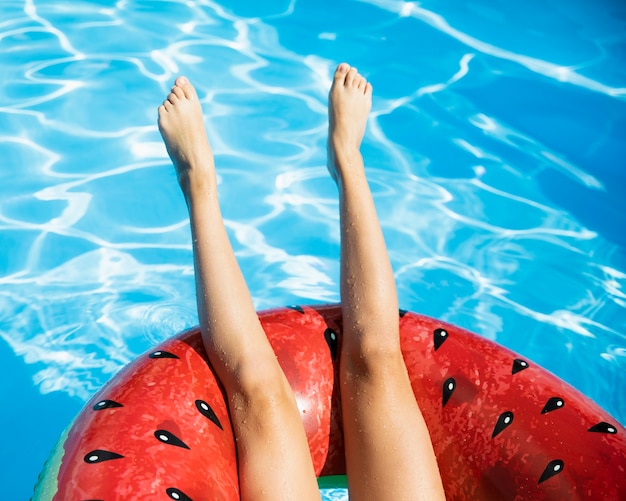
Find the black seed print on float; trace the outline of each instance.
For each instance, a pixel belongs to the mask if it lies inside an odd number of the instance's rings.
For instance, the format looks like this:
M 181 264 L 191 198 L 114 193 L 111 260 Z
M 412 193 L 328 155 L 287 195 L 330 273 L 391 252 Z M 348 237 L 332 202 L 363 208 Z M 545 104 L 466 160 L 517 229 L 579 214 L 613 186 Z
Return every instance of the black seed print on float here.
M 512 374 L 515 374 L 524 370 L 528 368 L 529 366 L 528 362 L 522 359 L 515 359 L 513 362 L 512 370 Z
M 179 447 L 187 449 L 190 449 L 182 440 L 170 432 L 166 430 L 156 430 L 154 433 L 155 438 L 161 442 L 165 444 Z
M 439 328 L 434 331 L 434 347 L 435 351 L 439 349 L 443 343 L 447 340 L 448 336 L 448 332 L 445 329 Z
M 156 359 L 167 358 L 172 359 L 176 359 L 180 358 L 176 355 L 165 351 L 160 350 L 154 352 L 149 355 L 149 358 Z
M 617 430 L 615 426 L 609 423 L 605 422 L 601 422 L 591 427 L 588 431 L 591 432 L 604 433 L 613 434 L 617 434 Z
M 456 388 L 456 382 L 454 378 L 450 377 L 444 382 L 443 387 L 443 393 L 442 406 L 446 405 L 453 393 Z
M 335 360 L 337 353 L 337 334 L 333 329 L 327 328 L 324 333 L 325 339 L 330 349 L 332 359 Z
M 562 398 L 558 397 L 551 397 L 547 402 L 541 412 L 541 414 L 545 414 L 552 411 L 560 409 L 564 407 L 564 401 Z
M 192 501 L 192 499 L 180 490 L 172 487 L 171 487 L 167 489 L 166 490 L 166 494 L 172 499 L 178 501 Z
M 548 464 L 545 469 L 538 481 L 538 485 L 545 481 L 549 479 L 562 472 L 564 467 L 564 462 L 559 459 L 555 459 Z
M 213 410 L 208 403 L 199 399 L 195 401 L 196 407 L 201 414 L 207 418 L 222 430 L 224 430 L 217 416 Z
M 116 408 L 123 407 L 123 405 L 119 403 L 112 400 L 102 400 L 95 404 L 92 408 L 92 409 L 97 411 L 100 410 L 112 408 Z
M 89 464 L 94 464 L 106 461 L 124 458 L 124 456 L 110 451 L 96 449 L 88 453 L 84 457 L 84 461 Z
M 302 314 L 306 313 L 305 312 L 301 306 L 297 305 L 288 305 L 287 308 L 298 312 Z
M 405 316 L 408 311 L 409 310 L 400 309 L 399 312 L 399 317 L 402 318 Z
M 492 434 L 492 438 L 494 438 L 510 425 L 513 421 L 514 416 L 511 411 L 506 411 L 501 414 L 498 419 L 495 426 Z

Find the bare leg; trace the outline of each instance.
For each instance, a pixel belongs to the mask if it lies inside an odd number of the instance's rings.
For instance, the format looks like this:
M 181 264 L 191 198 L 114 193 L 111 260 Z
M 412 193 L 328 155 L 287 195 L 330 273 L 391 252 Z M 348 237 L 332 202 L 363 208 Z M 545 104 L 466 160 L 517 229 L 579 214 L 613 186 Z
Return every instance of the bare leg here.
M 371 105 L 372 86 L 354 69 L 343 63 L 337 68 L 329 99 L 329 169 L 339 188 L 341 224 L 341 292 L 344 336 L 341 357 L 341 392 L 348 479 L 351 500 L 429 500 L 444 499 L 442 485 L 429 434 L 413 394 L 400 349 L 397 293 L 393 274 L 365 173 L 360 147 Z
M 319 493 L 303 426 L 292 391 L 279 365 L 257 317 L 252 300 L 234 254 L 223 223 L 219 207 L 213 155 L 204 129 L 201 107 L 195 90 L 185 77 L 177 79 L 172 91 L 159 109 L 159 128 L 170 156 L 176 168 L 189 211 L 193 241 L 198 309 L 203 341 L 210 360 L 227 393 L 231 418 L 237 444 L 241 499 L 246 500 L 276 499 L 295 500 L 319 499 Z

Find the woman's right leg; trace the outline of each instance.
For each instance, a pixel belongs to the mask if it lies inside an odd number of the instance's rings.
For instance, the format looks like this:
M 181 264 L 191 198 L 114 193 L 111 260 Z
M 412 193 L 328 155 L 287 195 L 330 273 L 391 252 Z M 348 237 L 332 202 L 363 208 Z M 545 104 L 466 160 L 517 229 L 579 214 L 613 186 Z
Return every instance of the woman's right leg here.
M 259 322 L 248 290 L 232 249 L 219 209 L 213 155 L 205 133 L 200 104 L 195 90 L 185 78 L 179 78 L 168 97 L 159 109 L 159 128 L 170 156 L 176 168 L 189 211 L 192 232 L 198 309 L 203 341 L 210 361 L 226 391 L 237 447 L 241 500 L 302 500 L 319 499 L 319 493 L 304 429 L 293 393 Z
M 343 323 L 343 339 L 341 357 L 341 394 L 348 480 L 351 500 L 432 500 L 444 499 L 443 489 L 429 434 L 413 393 L 400 348 L 397 292 L 394 278 L 372 197 L 365 175 L 363 160 L 359 151 L 371 105 L 372 86 L 354 69 L 343 63 L 337 68 L 329 99 L 329 169 L 339 188 L 341 225 L 341 292 Z

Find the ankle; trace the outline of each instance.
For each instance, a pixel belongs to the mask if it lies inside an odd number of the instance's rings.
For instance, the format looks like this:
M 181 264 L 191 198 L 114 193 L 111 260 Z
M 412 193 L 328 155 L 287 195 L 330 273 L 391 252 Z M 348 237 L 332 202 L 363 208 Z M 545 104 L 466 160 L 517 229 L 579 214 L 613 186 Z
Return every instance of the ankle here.
M 214 171 L 208 170 L 202 172 L 198 172 L 199 169 L 190 169 L 183 172 L 179 172 L 178 178 L 179 184 L 184 195 L 188 202 L 198 199 L 207 197 L 217 193 L 217 182 Z
M 329 141 L 329 146 L 335 157 L 338 157 L 343 160 L 348 161 L 358 160 L 362 161 L 362 156 L 360 150 L 360 146 L 358 142 L 349 140 L 337 134 L 331 134 Z
M 358 148 L 350 147 L 335 147 L 333 142 L 329 141 L 328 157 L 329 169 L 340 189 L 346 184 L 351 185 L 365 179 L 365 173 L 363 159 L 361 154 Z

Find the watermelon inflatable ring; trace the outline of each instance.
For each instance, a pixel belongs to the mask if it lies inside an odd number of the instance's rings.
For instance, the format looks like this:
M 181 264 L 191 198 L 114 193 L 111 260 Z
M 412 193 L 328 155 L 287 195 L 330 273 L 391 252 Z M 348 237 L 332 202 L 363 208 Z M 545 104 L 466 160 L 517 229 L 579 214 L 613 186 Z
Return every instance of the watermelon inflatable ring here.
M 448 500 L 575 500 L 626 500 L 626 429 L 579 392 L 535 364 L 490 341 L 447 323 L 408 312 L 400 312 L 401 345 L 414 392 L 429 428 Z M 239 500 L 235 444 L 223 391 L 208 362 L 197 328 L 170 338 L 126 366 L 89 401 L 59 441 L 46 464 L 35 489 L 34 500 L 76 501 L 99 500 Z M 337 365 L 341 342 L 341 311 L 338 305 L 274 309 L 258 315 L 295 394 L 307 434 L 316 472 L 320 477 L 345 473 Z

